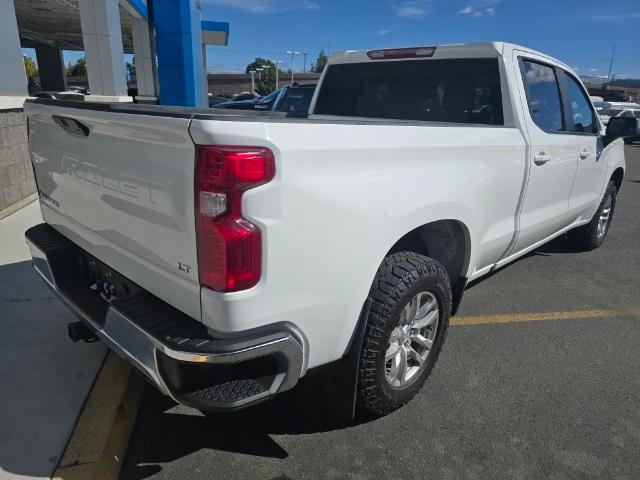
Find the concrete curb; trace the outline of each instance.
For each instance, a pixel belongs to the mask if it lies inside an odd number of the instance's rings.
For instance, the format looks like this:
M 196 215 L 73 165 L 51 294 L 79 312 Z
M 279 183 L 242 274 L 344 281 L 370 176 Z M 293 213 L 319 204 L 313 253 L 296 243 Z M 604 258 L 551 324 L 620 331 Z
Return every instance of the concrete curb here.
M 143 393 L 145 382 L 126 362 L 112 352 L 109 352 L 79 417 L 61 460 L 52 476 L 53 480 L 114 480 L 118 479 L 123 460 L 133 428 Z
M 1 211 L 0 212 L 0 220 L 16 212 L 39 198 L 37 193 L 34 193 L 13 204 Z

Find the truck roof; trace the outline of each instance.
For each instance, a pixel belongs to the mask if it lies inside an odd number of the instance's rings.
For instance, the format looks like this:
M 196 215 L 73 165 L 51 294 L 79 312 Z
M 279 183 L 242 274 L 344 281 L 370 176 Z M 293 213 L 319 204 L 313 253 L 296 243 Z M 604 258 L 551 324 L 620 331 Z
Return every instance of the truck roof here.
M 414 46 L 416 48 L 435 48 L 433 55 L 425 58 L 443 59 L 497 57 L 506 55 L 513 50 L 518 50 L 544 57 L 570 70 L 572 69 L 562 62 L 545 54 L 529 48 L 515 44 L 504 42 L 486 41 L 488 42 L 477 42 L 453 44 Z M 333 53 L 328 61 L 328 65 L 335 64 L 362 63 L 368 62 L 391 61 L 403 60 L 399 58 L 390 59 L 373 60 L 366 54 L 371 51 L 385 50 L 387 49 L 374 49 L 370 50 L 352 50 Z

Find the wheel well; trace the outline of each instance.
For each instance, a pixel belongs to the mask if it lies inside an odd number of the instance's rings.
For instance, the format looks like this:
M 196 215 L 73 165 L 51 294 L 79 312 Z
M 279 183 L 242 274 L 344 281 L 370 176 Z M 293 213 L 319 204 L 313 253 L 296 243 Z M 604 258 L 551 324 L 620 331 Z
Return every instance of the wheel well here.
M 457 283 L 468 265 L 470 248 L 470 242 L 467 228 L 461 222 L 454 220 L 441 220 L 420 226 L 409 232 L 396 242 L 387 254 L 391 254 L 402 251 L 410 251 L 427 256 L 441 263 L 445 268 L 449 276 L 452 287 Z
M 624 176 L 624 171 L 622 167 L 618 167 L 613 173 L 611 177 L 611 181 L 612 179 L 616 185 L 617 190 L 619 191 L 621 186 L 622 181 Z

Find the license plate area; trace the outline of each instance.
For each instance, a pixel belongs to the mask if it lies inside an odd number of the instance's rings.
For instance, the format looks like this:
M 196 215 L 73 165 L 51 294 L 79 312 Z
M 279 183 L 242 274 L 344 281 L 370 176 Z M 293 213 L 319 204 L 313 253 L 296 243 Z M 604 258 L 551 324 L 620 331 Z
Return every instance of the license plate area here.
M 109 304 L 118 299 L 126 298 L 140 291 L 139 287 L 99 260 L 85 252 L 82 251 L 80 260 L 83 265 L 85 284 L 90 291 Z

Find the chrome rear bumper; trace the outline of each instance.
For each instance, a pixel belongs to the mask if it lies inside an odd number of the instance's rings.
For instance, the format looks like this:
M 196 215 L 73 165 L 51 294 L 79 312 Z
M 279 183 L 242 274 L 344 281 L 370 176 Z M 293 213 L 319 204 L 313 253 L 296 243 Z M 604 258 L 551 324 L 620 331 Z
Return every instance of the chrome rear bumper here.
M 74 255 L 89 255 L 48 225 L 42 224 L 28 230 L 25 235 L 32 254 L 34 268 L 53 292 L 113 350 L 142 372 L 160 391 L 181 403 L 201 409 L 226 410 L 242 408 L 265 400 L 278 393 L 292 388 L 304 373 L 307 352 L 306 339 L 292 324 L 281 323 L 249 331 L 227 338 L 215 338 L 200 323 L 178 311 L 147 292 L 141 291 L 129 297 L 108 303 L 102 299 L 70 271 L 70 258 Z M 92 302 L 103 302 L 102 309 L 94 309 Z

